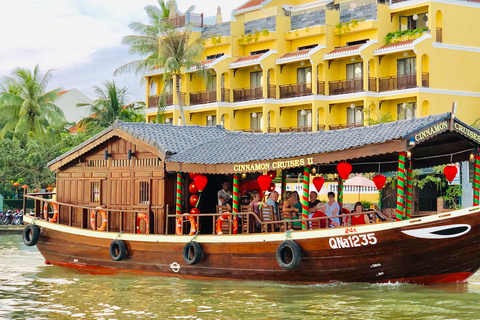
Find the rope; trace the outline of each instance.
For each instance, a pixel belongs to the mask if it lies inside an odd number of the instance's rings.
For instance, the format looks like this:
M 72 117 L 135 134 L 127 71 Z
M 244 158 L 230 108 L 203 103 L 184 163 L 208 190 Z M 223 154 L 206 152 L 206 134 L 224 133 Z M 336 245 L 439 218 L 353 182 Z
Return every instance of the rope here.
M 291 235 L 294 230 L 290 229 L 291 230 L 287 230 L 285 233 L 286 240 L 288 240 L 292 241 L 292 235 Z
M 194 236 L 190 241 L 196 241 L 196 239 L 198 235 L 199 231 L 197 231 Z
M 123 229 L 122 232 L 121 230 L 115 239 L 116 241 L 123 233 Z

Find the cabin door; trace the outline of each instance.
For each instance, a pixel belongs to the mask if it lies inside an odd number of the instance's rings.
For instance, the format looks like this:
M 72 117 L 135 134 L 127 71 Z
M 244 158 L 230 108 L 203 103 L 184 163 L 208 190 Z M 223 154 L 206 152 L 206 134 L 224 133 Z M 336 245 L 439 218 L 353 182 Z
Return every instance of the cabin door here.
M 148 217 L 149 232 L 153 233 L 153 228 L 154 224 L 153 222 L 153 218 L 151 214 L 152 184 L 152 179 L 141 179 L 135 180 L 134 189 L 134 209 L 139 213 L 146 213 Z M 141 219 L 138 223 L 139 229 L 142 234 L 146 233 L 146 228 L 147 224 L 145 220 Z

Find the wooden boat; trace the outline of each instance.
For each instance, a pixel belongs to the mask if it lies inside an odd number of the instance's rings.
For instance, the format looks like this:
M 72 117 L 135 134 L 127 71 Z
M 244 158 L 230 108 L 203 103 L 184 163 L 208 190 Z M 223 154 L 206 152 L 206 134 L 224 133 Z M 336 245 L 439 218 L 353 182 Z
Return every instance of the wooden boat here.
M 475 170 L 476 207 L 410 219 L 402 207 L 397 206 L 397 221 L 323 229 L 289 230 L 288 222 L 263 220 L 252 212 L 235 211 L 235 215 L 242 217 L 241 233 L 233 234 L 232 226 L 233 214 L 215 212 L 217 190 L 225 177 L 232 177 L 237 184 L 241 173 L 255 176 L 272 169 L 284 172 L 304 169 L 308 166 L 316 166 L 318 172 L 333 173 L 338 162 L 343 159 L 352 164 L 353 172 L 396 171 L 404 152 L 411 152 L 410 169 L 469 159 L 472 152 L 479 164 L 478 149 L 480 142 L 480 132 L 447 114 L 401 121 L 373 126 L 324 132 L 263 134 L 230 132 L 218 127 L 214 128 L 147 124 L 118 123 L 48 164 L 57 174 L 56 202 L 48 198 L 53 194 L 30 194 L 25 196 L 35 200 L 35 215 L 23 218 L 28 224 L 23 234 L 27 245 L 36 245 L 48 263 L 94 273 L 112 273 L 122 271 L 155 273 L 172 276 L 226 279 L 268 280 L 299 283 L 352 282 L 401 282 L 427 284 L 464 281 L 480 268 L 480 208 L 478 204 L 479 171 Z M 192 181 L 186 172 L 202 173 L 209 179 L 198 206 L 202 213 L 190 214 L 189 190 L 183 187 Z M 254 233 L 247 221 L 255 221 L 271 228 L 272 232 Z M 291 150 L 277 149 L 287 138 L 299 142 Z M 229 234 L 216 235 L 214 225 L 223 226 Z M 240 146 L 254 146 L 263 151 L 253 155 L 250 147 L 242 151 Z M 337 141 L 334 146 L 322 145 L 321 141 Z M 190 232 L 189 225 L 199 227 L 199 232 Z M 275 226 L 284 226 L 282 233 L 275 230 Z M 400 193 L 397 203 L 406 202 Z M 177 202 L 177 215 L 171 210 Z M 239 199 L 238 189 L 233 201 Z M 217 220 L 224 215 L 224 222 Z M 307 219 L 311 221 L 325 218 Z

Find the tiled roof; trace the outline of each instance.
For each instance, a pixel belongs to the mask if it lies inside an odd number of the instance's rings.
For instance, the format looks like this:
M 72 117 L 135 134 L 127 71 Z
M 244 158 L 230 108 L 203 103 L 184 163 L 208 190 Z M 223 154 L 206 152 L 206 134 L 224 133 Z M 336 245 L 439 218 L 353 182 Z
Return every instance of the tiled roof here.
M 235 63 L 245 62 L 258 59 L 264 54 L 257 54 L 255 55 L 254 55 L 242 57 L 233 62 L 232 64 Z
M 243 10 L 248 8 L 253 7 L 260 5 L 265 0 L 250 0 L 242 5 L 236 9 L 234 10 L 237 11 Z
M 333 54 L 337 54 L 343 52 L 351 51 L 359 49 L 363 44 L 358 44 L 356 45 L 347 46 L 339 47 L 335 48 L 334 50 L 328 53 L 328 55 Z
M 292 58 L 297 56 L 306 55 L 310 52 L 311 49 L 306 49 L 302 50 L 291 52 L 285 54 L 279 58 L 278 59 L 278 60 Z
M 208 59 L 210 60 L 205 60 L 201 61 L 202 66 L 203 65 L 206 65 L 211 63 L 217 59 Z
M 377 49 L 378 50 L 394 48 L 395 47 L 399 47 L 412 44 L 414 41 L 414 39 L 410 40 L 408 40 L 395 43 L 392 43 L 388 45 L 385 45 Z
M 173 154 L 193 148 L 204 142 L 214 139 L 222 138 L 228 134 L 227 130 L 220 126 L 210 126 L 210 127 L 194 125 L 190 126 L 179 126 L 168 124 L 134 123 L 124 122 L 117 120 L 114 124 L 66 153 L 48 163 L 48 166 L 72 154 L 81 149 L 113 130 L 118 129 L 159 149 L 164 155 Z
M 450 113 L 436 115 L 364 127 L 329 131 L 311 132 L 300 133 L 296 132 L 271 134 L 263 133 L 228 132 L 225 136 L 196 145 L 194 148 L 185 150 L 169 158 L 169 162 L 204 164 L 243 163 L 254 161 L 260 161 L 287 158 L 345 150 L 360 146 L 377 144 L 396 139 L 404 138 L 413 133 L 440 121 L 450 118 Z M 288 141 L 288 147 L 285 146 Z

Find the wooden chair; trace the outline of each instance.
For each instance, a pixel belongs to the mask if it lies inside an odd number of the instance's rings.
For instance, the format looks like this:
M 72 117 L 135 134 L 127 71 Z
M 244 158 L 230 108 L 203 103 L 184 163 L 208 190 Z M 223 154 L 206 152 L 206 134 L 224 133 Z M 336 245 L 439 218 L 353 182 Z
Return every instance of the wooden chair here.
M 289 214 L 286 218 L 285 216 L 283 212 L 283 206 L 278 206 L 278 211 L 279 221 L 282 221 L 278 223 L 280 232 L 286 232 L 286 230 L 291 229 L 291 223 L 286 221 L 285 222 L 285 218 L 290 219 L 291 221 Z
M 225 234 L 231 234 L 232 224 L 230 219 L 224 219 L 222 223 L 222 232 Z M 221 214 L 225 213 L 226 214 L 230 214 L 232 213 L 228 211 L 227 206 L 223 205 L 217 205 L 216 208 L 217 213 Z M 216 231 L 216 226 L 217 220 L 221 217 L 219 216 L 218 216 L 214 218 L 214 228 L 213 232 L 215 235 Z
M 260 210 L 261 214 L 261 218 L 263 222 L 270 222 L 275 221 L 275 215 L 273 210 L 273 206 L 264 204 Z M 270 232 L 268 231 L 273 232 L 274 230 L 274 225 L 272 224 L 262 224 L 261 227 L 261 232 L 263 233 Z
M 250 216 L 248 213 L 249 212 L 251 211 L 251 207 L 247 205 L 241 205 L 241 211 L 242 213 L 246 213 L 248 214 L 242 214 L 241 217 L 242 218 L 241 221 L 242 225 L 241 227 L 242 233 L 248 234 L 250 231 Z

